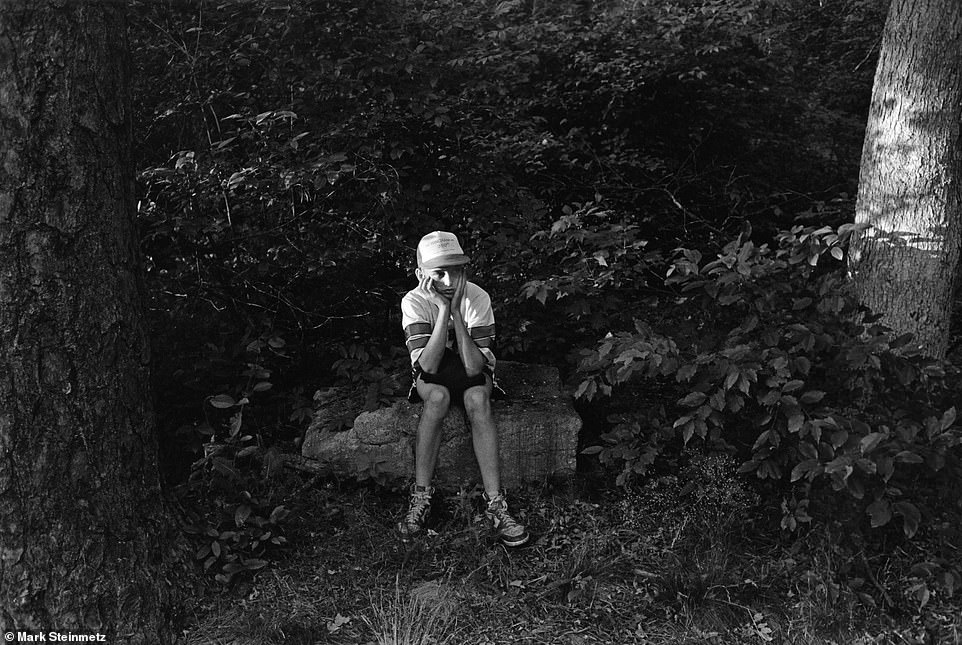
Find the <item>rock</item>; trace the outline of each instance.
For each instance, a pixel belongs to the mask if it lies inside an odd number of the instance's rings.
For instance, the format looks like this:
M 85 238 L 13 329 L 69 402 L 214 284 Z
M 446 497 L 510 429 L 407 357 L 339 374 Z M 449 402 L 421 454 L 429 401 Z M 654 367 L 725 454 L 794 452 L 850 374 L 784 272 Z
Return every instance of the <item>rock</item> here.
M 508 392 L 508 399 L 493 402 L 494 417 L 499 433 L 499 448 L 502 484 L 509 488 L 525 483 L 543 481 L 553 475 L 573 474 L 576 464 L 576 452 L 581 421 L 574 409 L 570 397 L 563 392 L 557 368 L 499 360 L 497 372 L 499 384 Z M 319 411 L 307 432 L 302 448 L 302 455 L 316 460 L 336 473 L 348 476 L 366 475 L 391 479 L 408 479 L 413 477 L 415 435 L 422 405 L 399 400 L 389 407 L 358 414 L 350 430 L 337 432 L 331 429 L 323 410 Z M 442 442 L 434 480 L 435 485 L 447 487 L 481 482 L 473 450 L 470 431 L 463 409 L 453 406 L 442 426 Z

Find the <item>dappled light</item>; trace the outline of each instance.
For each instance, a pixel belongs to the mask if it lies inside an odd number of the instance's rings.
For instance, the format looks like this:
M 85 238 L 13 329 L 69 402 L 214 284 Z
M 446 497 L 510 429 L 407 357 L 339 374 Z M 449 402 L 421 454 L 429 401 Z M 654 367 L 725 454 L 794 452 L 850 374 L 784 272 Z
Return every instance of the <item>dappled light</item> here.
M 959 134 L 962 120 L 962 71 L 957 66 L 943 64 L 943 56 L 955 61 L 962 53 L 957 44 L 962 23 L 957 7 L 947 14 L 931 6 L 921 15 L 901 3 L 895 3 L 884 34 L 885 47 L 877 70 L 863 152 L 855 221 L 870 226 L 855 237 L 848 265 L 860 300 L 868 307 L 883 314 L 883 320 L 901 332 L 912 333 L 925 354 L 942 357 L 947 351 L 962 228 L 962 147 Z M 909 21 L 917 19 L 914 38 L 906 37 Z

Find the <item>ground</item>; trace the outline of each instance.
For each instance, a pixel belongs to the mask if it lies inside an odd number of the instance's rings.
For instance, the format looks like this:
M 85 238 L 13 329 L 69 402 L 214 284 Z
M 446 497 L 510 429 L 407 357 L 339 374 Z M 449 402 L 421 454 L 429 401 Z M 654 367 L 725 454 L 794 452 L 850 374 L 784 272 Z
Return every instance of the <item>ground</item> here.
M 923 597 L 924 574 L 909 570 L 917 555 L 902 547 L 884 556 L 852 551 L 831 527 L 816 525 L 793 537 L 779 532 L 776 521 L 749 496 L 711 488 L 682 498 L 670 477 L 633 492 L 601 490 L 577 480 L 515 492 L 511 504 L 533 533 L 532 545 L 511 552 L 492 541 L 481 521 L 477 491 L 449 491 L 441 495 L 437 530 L 411 548 L 402 544 L 393 529 L 404 507 L 404 495 L 395 487 L 315 481 L 300 487 L 287 524 L 288 544 L 266 567 L 229 585 L 205 585 L 184 636 L 186 643 L 331 644 L 442 643 L 479 645 L 624 643 L 638 645 L 776 643 L 809 644 L 962 643 L 962 599 L 930 580 Z

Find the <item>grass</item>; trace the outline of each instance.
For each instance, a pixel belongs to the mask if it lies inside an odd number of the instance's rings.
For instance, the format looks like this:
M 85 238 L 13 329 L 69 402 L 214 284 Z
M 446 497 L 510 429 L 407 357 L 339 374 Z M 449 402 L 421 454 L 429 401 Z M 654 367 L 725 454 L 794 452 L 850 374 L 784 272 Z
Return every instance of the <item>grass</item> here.
M 371 630 L 378 645 L 446 645 L 457 642 L 457 618 L 458 602 L 449 585 L 428 581 L 406 592 L 401 591 L 400 581 L 396 579 L 393 591 L 378 593 L 376 597 L 372 594 L 371 605 L 372 617 L 363 616 L 364 621 Z
M 472 493 L 450 494 L 443 499 L 444 512 L 436 533 L 409 548 L 398 541 L 393 527 L 406 502 L 399 492 L 354 485 L 337 490 L 332 484 L 303 490 L 289 529 L 291 547 L 286 555 L 252 578 L 229 589 L 208 587 L 182 640 L 189 644 L 432 644 L 459 643 L 474 645 L 618 643 L 644 645 L 783 643 L 797 645 L 962 643 L 962 599 L 933 584 L 926 604 L 920 605 L 911 565 L 927 555 L 904 544 L 887 552 L 854 549 L 836 527 L 816 527 L 792 541 L 771 528 L 772 520 L 755 507 L 696 506 L 612 492 L 592 496 L 574 484 L 558 488 L 530 489 L 513 496 L 512 504 L 534 535 L 532 546 L 510 552 L 490 540 L 479 520 Z M 959 548 L 957 530 L 939 538 L 949 553 Z M 333 504 L 339 512 L 319 514 L 312 510 Z

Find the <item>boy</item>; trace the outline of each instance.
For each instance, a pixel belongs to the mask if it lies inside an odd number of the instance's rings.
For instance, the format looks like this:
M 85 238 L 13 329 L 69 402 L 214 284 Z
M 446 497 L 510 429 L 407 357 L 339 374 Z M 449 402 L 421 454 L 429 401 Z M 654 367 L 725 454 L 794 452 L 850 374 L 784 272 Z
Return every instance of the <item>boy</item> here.
M 424 401 L 417 432 L 415 459 L 415 482 L 412 487 L 409 510 L 398 526 L 402 539 L 407 542 L 421 533 L 430 510 L 431 483 L 440 445 L 442 421 L 451 404 L 463 403 L 471 428 L 474 449 L 485 491 L 486 517 L 501 542 L 508 547 L 522 546 L 530 539 L 527 530 L 509 514 L 505 497 L 501 491 L 498 458 L 498 438 L 491 407 L 495 358 L 493 351 L 495 324 L 489 296 L 481 287 L 467 281 L 465 267 L 470 261 L 463 251 L 455 234 L 436 230 L 424 236 L 418 244 L 416 274 L 419 284 L 401 299 L 402 323 L 413 368 L 413 382 L 409 399 Z

